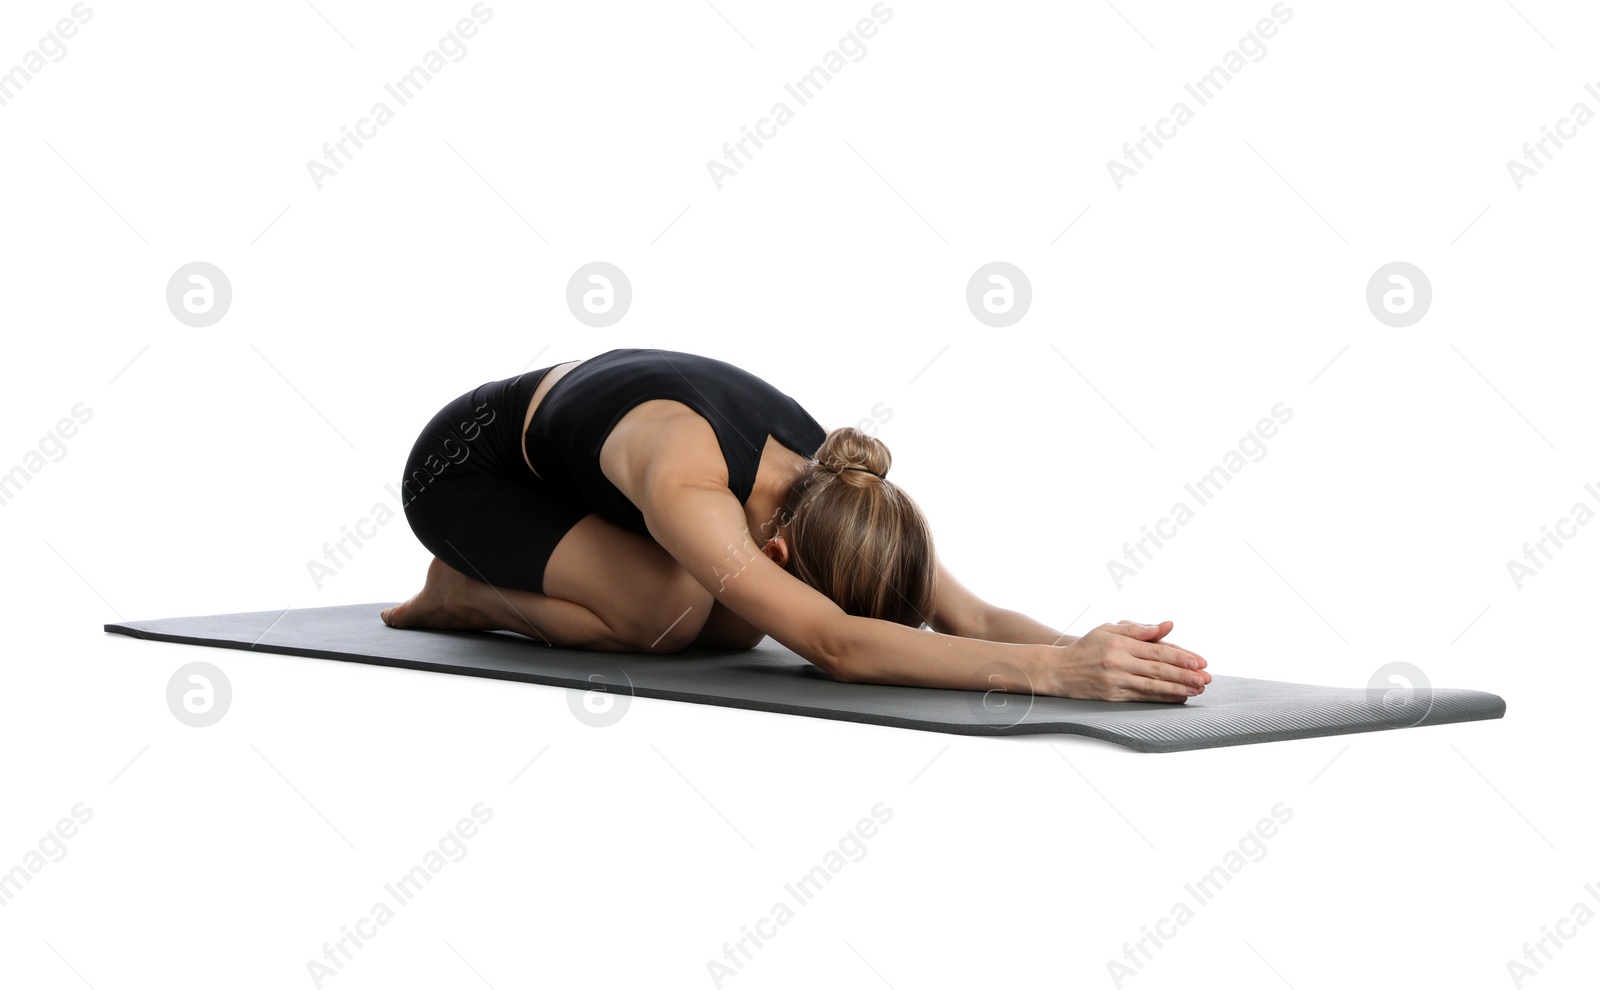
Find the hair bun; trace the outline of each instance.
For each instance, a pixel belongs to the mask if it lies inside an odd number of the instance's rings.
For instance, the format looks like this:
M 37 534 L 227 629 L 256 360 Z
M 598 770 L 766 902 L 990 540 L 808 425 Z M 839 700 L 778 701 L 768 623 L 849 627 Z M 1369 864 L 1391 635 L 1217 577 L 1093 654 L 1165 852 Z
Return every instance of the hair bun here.
M 881 477 L 886 476 L 892 461 L 887 445 L 854 427 L 842 427 L 830 431 L 814 456 L 820 466 L 843 477 L 852 477 L 862 479 L 853 483 L 864 483 L 864 475 L 869 473 Z M 850 475 L 844 473 L 848 468 Z

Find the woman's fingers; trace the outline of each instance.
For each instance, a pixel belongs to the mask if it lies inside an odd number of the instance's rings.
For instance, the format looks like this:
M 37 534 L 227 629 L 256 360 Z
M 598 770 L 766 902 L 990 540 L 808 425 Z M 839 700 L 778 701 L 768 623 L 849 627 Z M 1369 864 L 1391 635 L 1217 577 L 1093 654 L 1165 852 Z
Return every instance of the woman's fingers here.
M 1204 689 L 1206 675 L 1188 668 L 1152 659 L 1134 659 L 1128 669 L 1131 674 L 1149 679 L 1160 680 L 1179 684 L 1185 687 L 1193 687 L 1200 691 Z
M 1132 695 L 1128 700 L 1161 701 L 1159 702 L 1183 701 L 1192 696 L 1191 692 L 1198 693 L 1198 689 L 1191 688 L 1168 680 L 1132 675 L 1124 689 Z
M 1154 625 L 1125 621 L 1097 626 L 1072 645 L 1068 666 L 1076 671 L 1077 691 L 1063 692 L 1066 696 L 1118 701 L 1182 702 L 1203 692 L 1211 680 L 1204 658 L 1174 644 L 1159 642 L 1174 626 L 1170 619 Z
M 1132 660 L 1126 667 L 1133 675 L 1142 677 L 1147 680 L 1155 680 L 1177 684 L 1186 689 L 1191 688 L 1197 693 L 1203 691 L 1211 676 L 1195 666 L 1196 661 L 1183 651 L 1163 644 L 1136 641 L 1128 645 L 1127 654 Z
M 1145 659 L 1157 661 L 1190 671 L 1200 672 L 1203 662 L 1200 658 L 1184 650 L 1167 644 L 1140 642 L 1129 643 L 1127 650 L 1132 655 Z
M 1160 700 L 1168 700 L 1174 697 L 1184 698 L 1202 692 L 1211 676 L 1191 665 L 1195 662 L 1184 652 L 1163 644 L 1125 639 L 1108 658 L 1120 671 L 1121 675 L 1118 679 L 1126 687 L 1143 696 L 1150 695 L 1150 684 L 1160 684 Z
M 1113 631 L 1144 642 L 1153 643 L 1160 641 L 1171 631 L 1173 624 L 1170 619 L 1154 625 L 1139 623 L 1128 620 L 1121 620 L 1109 627 Z M 1195 662 L 1192 666 L 1203 668 L 1207 666 L 1207 661 L 1201 656 L 1177 644 L 1169 642 L 1163 645 L 1175 649 L 1185 656 L 1192 658 Z M 1152 630 L 1157 634 L 1151 635 Z
M 1145 624 L 1124 620 L 1118 623 L 1108 624 L 1103 627 L 1109 631 L 1133 638 L 1146 641 L 1153 641 L 1158 640 L 1169 633 L 1172 627 L 1171 620 L 1166 620 L 1157 624 Z
M 1201 656 L 1193 651 L 1169 641 L 1164 644 L 1165 645 L 1181 651 L 1197 660 L 1199 667 L 1203 667 L 1207 666 L 1207 661 Z

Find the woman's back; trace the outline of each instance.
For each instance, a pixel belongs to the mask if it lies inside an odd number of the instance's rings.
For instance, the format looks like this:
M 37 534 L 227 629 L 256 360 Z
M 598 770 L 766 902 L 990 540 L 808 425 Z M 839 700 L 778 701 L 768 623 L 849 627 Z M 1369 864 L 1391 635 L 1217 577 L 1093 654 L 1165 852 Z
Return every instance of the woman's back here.
M 742 504 L 749 497 L 768 435 L 803 457 L 811 458 L 827 434 L 797 401 L 754 374 L 727 362 L 695 354 L 651 348 L 613 349 L 585 360 L 565 372 L 539 401 L 524 439 L 525 454 L 537 475 L 564 498 L 587 507 L 609 521 L 638 533 L 648 534 L 642 513 L 605 477 L 600 468 L 600 449 L 620 419 L 641 403 L 659 398 L 683 403 L 706 419 L 713 429 L 728 467 L 729 488 Z

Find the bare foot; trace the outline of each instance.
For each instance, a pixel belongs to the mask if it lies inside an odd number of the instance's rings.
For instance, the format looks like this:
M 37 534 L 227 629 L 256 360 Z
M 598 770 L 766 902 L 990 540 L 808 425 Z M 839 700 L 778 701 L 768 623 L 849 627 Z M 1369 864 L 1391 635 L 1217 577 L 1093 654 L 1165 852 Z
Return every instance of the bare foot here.
M 424 589 L 405 602 L 383 610 L 379 615 L 387 625 L 396 628 L 461 629 L 475 628 L 470 613 L 462 605 L 473 581 L 435 557 L 429 565 Z

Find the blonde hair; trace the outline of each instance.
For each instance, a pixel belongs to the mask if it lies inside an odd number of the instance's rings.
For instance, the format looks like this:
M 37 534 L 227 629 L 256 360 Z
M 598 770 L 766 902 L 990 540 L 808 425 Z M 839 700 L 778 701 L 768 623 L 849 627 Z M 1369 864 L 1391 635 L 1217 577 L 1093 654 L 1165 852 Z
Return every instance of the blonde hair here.
M 789 520 L 789 572 L 828 597 L 848 613 L 892 621 L 913 627 L 922 627 L 933 608 L 937 569 L 931 530 L 921 510 L 908 494 L 884 477 L 892 463 L 888 449 L 881 441 L 851 426 L 830 431 L 815 455 L 815 464 L 792 485 L 785 507 Z

